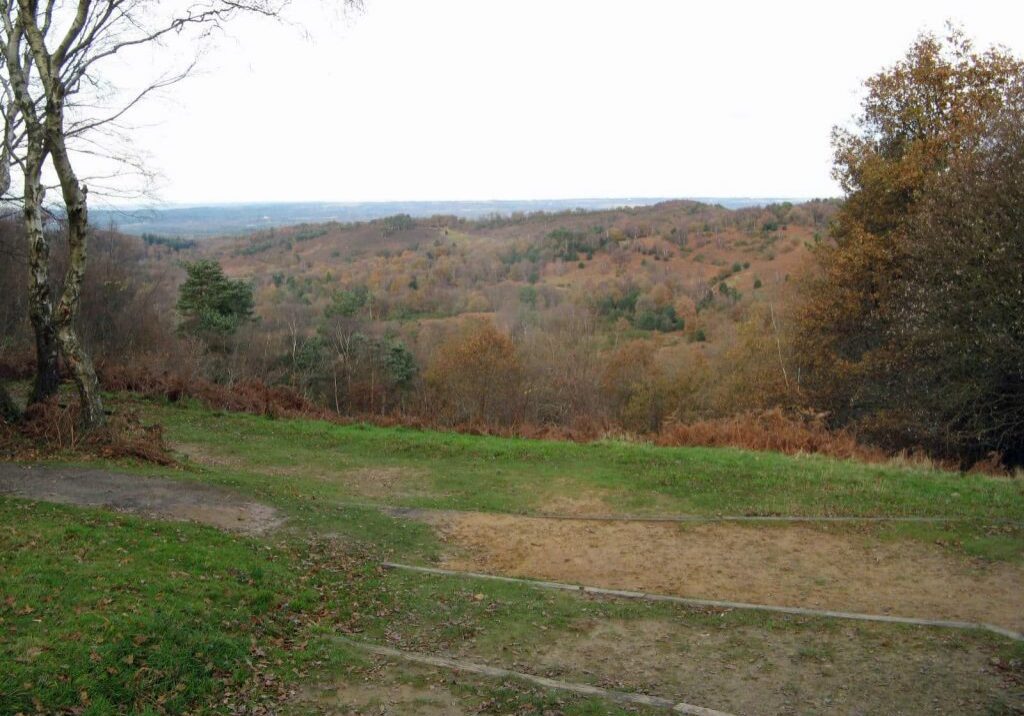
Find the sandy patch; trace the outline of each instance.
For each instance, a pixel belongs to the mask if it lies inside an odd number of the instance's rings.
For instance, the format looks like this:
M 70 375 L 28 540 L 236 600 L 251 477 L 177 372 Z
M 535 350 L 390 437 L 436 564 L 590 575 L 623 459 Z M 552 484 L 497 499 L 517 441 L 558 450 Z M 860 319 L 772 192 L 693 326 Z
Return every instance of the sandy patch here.
M 657 523 L 569 521 L 478 513 L 440 513 L 428 517 L 454 549 L 444 567 L 704 598 L 943 619 L 958 619 L 991 623 L 1024 631 L 1024 567 L 1007 563 L 987 563 L 951 554 L 939 547 L 910 541 L 891 543 L 852 533 L 828 531 L 808 526 L 753 526 L 718 523 L 695 526 Z
M 602 622 L 591 620 L 582 622 L 547 645 L 532 648 L 532 653 L 516 655 L 536 662 L 541 669 L 568 679 L 587 673 L 597 684 L 610 688 L 644 691 L 738 714 L 952 714 L 1004 712 L 994 706 L 1024 707 L 1024 693 L 992 659 L 992 654 L 972 643 L 963 644 L 955 634 L 895 633 L 887 627 L 812 631 L 688 625 L 660 620 Z
M 366 714 L 394 716 L 460 716 L 471 713 L 461 708 L 449 692 L 443 689 L 420 688 L 404 684 L 369 685 L 344 685 L 321 688 L 314 698 L 304 699 L 315 702 L 319 714 Z
M 174 444 L 174 449 L 179 453 L 185 456 L 188 460 L 205 466 L 232 469 L 243 469 L 249 466 L 247 462 L 240 458 L 229 456 L 209 450 L 205 446 L 196 444 Z
M 284 521 L 275 509 L 226 490 L 206 485 L 185 483 L 161 478 L 136 476 L 99 470 L 70 468 L 30 467 L 0 462 L 0 493 L 31 499 L 83 506 L 102 507 L 167 519 L 198 522 L 226 530 L 256 535 L 275 529 Z

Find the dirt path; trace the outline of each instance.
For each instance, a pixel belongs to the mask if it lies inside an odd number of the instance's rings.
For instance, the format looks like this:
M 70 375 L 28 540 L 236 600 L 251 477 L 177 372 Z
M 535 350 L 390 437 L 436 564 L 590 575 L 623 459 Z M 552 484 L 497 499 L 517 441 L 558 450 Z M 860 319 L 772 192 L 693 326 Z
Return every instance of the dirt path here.
M 677 620 L 580 620 L 546 644 L 523 646 L 515 657 L 559 673 L 560 678 L 573 679 L 589 674 L 598 684 L 683 697 L 688 701 L 747 716 L 770 716 L 808 714 L 867 715 L 1019 713 L 1015 709 L 1024 707 L 1024 693 L 992 659 L 993 653 L 974 642 L 963 643 L 957 635 L 844 626 L 838 629 L 811 630 L 700 626 Z
M 863 535 L 803 526 L 756 526 L 731 524 L 681 525 L 642 523 L 579 522 L 477 513 L 439 513 L 428 517 L 452 548 L 443 565 L 447 568 L 529 577 L 700 598 L 991 623 L 1018 631 L 1024 630 L 1024 568 L 1018 564 L 982 562 L 951 554 L 939 547 L 909 541 L 885 542 Z
M 102 507 L 156 517 L 207 524 L 221 529 L 256 535 L 272 530 L 284 522 L 275 509 L 226 490 L 215 487 L 154 477 L 146 477 L 89 469 L 34 466 L 0 463 L 0 494 L 71 505 Z

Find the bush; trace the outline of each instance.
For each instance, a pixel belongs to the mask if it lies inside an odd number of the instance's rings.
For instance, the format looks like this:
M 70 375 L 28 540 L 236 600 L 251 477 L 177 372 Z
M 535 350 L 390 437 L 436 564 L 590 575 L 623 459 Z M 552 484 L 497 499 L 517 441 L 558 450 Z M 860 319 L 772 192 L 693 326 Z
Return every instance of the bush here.
M 440 346 L 425 375 L 425 381 L 438 413 L 450 424 L 469 423 L 490 423 L 505 425 L 515 422 L 519 415 L 521 400 L 522 367 L 511 339 L 487 321 L 474 321 L 455 336 Z
M 143 425 L 137 412 L 131 410 L 112 414 L 103 427 L 84 432 L 80 430 L 79 408 L 77 404 L 65 407 L 59 404 L 56 397 L 47 401 L 30 405 L 18 421 L 0 423 L 0 450 L 20 459 L 33 460 L 70 453 L 82 454 L 108 459 L 131 458 L 169 466 L 175 462 L 164 441 L 162 428 L 158 425 Z
M 851 432 L 829 430 L 822 414 L 787 414 L 778 409 L 761 412 L 750 412 L 727 418 L 721 418 L 667 426 L 656 438 L 657 444 L 667 446 L 739 447 L 743 449 L 780 452 L 790 454 L 819 453 L 842 459 L 856 459 L 873 462 L 883 462 L 887 456 L 883 451 L 859 443 Z
M 656 309 L 648 309 L 638 313 L 633 320 L 633 325 L 637 328 L 644 330 L 651 330 L 663 332 L 669 332 L 683 330 L 685 323 L 684 319 L 678 317 L 674 306 L 667 305 Z

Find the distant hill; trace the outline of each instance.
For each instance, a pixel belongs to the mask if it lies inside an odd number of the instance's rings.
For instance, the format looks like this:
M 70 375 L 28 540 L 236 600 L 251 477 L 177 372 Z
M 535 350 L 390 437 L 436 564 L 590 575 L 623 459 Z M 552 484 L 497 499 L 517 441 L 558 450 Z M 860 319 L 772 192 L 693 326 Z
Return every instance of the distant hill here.
M 476 219 L 437 213 L 422 219 L 403 213 L 369 221 L 310 223 L 196 241 L 145 236 L 154 253 L 173 263 L 203 257 L 219 261 L 229 275 L 246 279 L 253 287 L 262 331 L 283 335 L 301 325 L 313 332 L 330 312 L 362 317 L 371 330 L 398 335 L 429 357 L 439 335 L 457 329 L 466 318 L 490 317 L 508 327 L 546 326 L 556 333 L 574 315 L 592 321 L 593 331 L 612 346 L 621 337 L 654 339 L 659 347 L 692 353 L 720 349 L 735 342 L 736 327 L 761 308 L 785 309 L 788 279 L 800 270 L 811 246 L 825 237 L 837 200 L 814 200 L 798 204 L 786 202 L 737 209 L 686 200 L 672 200 L 650 205 L 601 210 L 495 214 Z
M 145 234 L 180 237 L 199 238 L 222 235 L 242 235 L 274 227 L 331 222 L 343 223 L 369 221 L 399 214 L 420 217 L 443 215 L 469 219 L 476 219 L 496 215 L 528 214 L 537 212 L 556 213 L 577 210 L 593 211 L 629 207 L 649 206 L 667 200 L 663 198 L 639 197 L 615 197 L 593 199 L 461 201 L 358 202 L 253 203 L 177 206 L 153 208 L 137 207 L 118 209 L 95 209 L 91 211 L 93 224 L 104 227 L 112 224 L 121 232 L 138 235 Z M 786 201 L 780 198 L 747 198 L 741 197 L 695 198 L 697 201 L 730 209 L 759 206 Z

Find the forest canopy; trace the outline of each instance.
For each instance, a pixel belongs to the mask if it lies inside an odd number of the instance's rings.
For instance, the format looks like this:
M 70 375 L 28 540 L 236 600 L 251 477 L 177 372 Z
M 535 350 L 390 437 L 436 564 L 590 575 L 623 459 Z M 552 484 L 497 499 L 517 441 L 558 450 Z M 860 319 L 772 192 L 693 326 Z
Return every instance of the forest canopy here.
M 1001 50 L 977 52 L 963 35 L 955 31 L 946 39 L 923 35 L 898 64 L 870 79 L 856 131 L 835 131 L 835 173 L 848 195 L 836 216 L 832 233 L 834 240 L 815 251 L 820 270 L 803 287 L 798 355 L 805 367 L 807 396 L 817 407 L 829 411 L 835 424 L 849 424 L 889 447 L 921 445 L 938 454 L 961 456 L 968 463 L 994 451 L 1017 463 L 1024 457 L 1024 197 L 1024 63 Z

